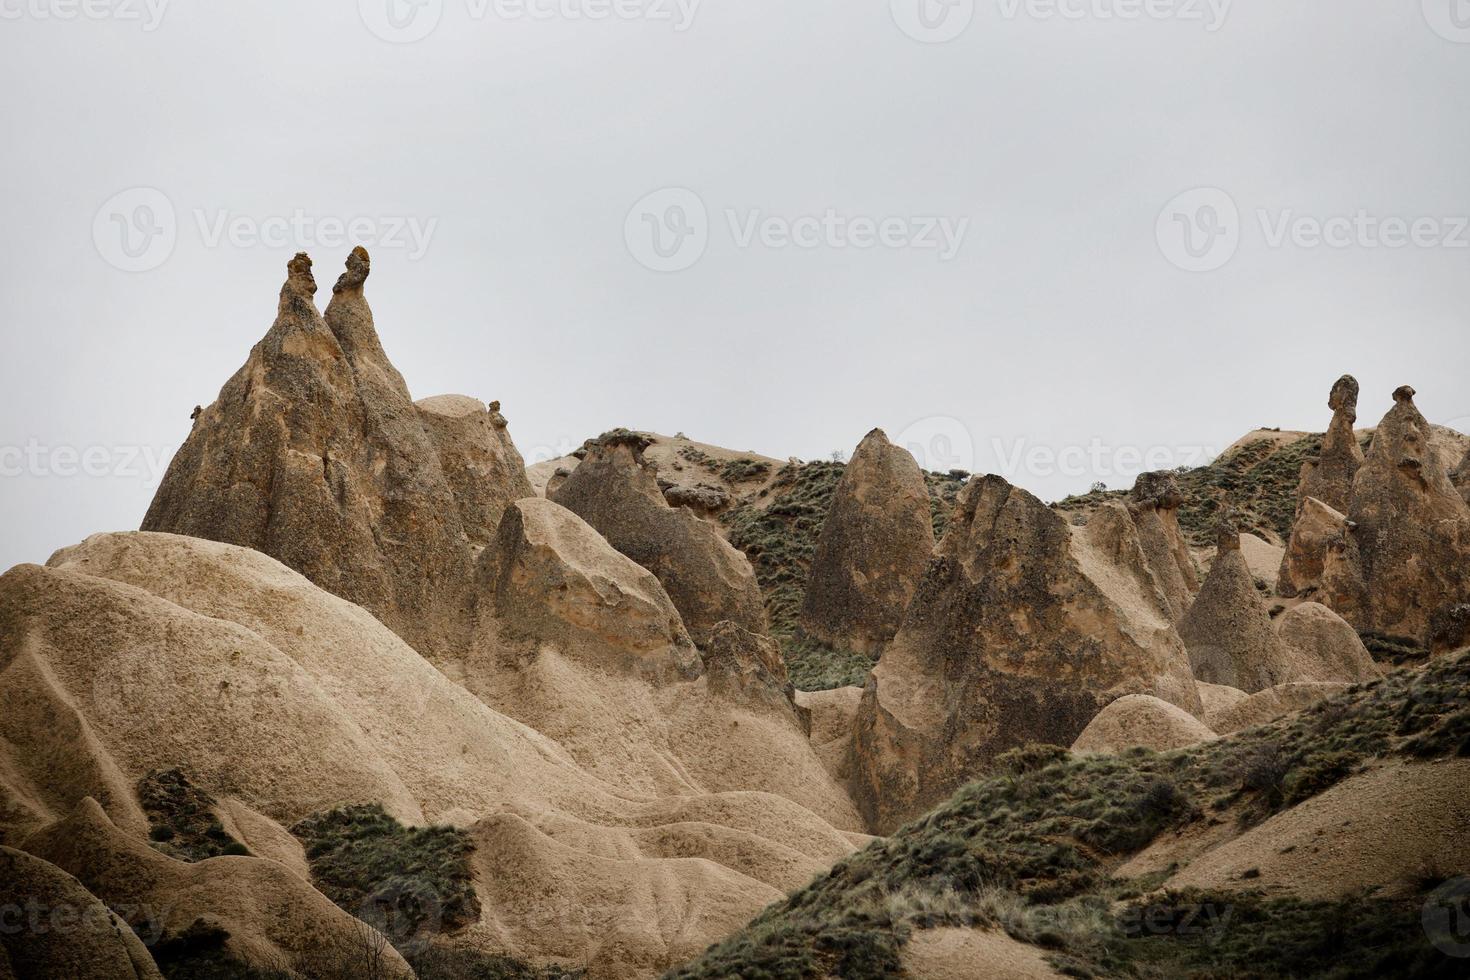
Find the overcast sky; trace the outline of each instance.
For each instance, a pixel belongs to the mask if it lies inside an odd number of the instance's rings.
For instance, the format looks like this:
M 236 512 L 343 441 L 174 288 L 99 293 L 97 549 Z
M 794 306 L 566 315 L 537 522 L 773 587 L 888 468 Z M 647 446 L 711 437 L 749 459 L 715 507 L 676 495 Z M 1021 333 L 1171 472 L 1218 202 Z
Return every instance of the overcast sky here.
M 180 0 L 0 0 L 0 146 L 4 231 L 0 239 L 0 567 L 36 560 L 95 531 L 136 527 L 195 403 L 209 403 L 271 322 L 286 260 L 300 248 L 316 259 L 321 303 L 355 239 L 374 254 L 368 292 L 386 348 L 418 398 L 451 391 L 500 400 L 527 460 L 560 453 L 614 425 L 657 430 L 781 457 L 848 451 L 875 424 L 922 451 L 925 464 L 999 472 L 1050 500 L 1100 480 L 1125 487 L 1141 466 L 1198 462 L 1257 425 L 1323 429 L 1329 385 L 1344 371 L 1362 380 L 1365 424 L 1386 412 L 1395 386 L 1412 382 L 1430 419 L 1470 427 L 1470 2 L 1455 0 L 898 0 L 293 0 L 225 4 Z

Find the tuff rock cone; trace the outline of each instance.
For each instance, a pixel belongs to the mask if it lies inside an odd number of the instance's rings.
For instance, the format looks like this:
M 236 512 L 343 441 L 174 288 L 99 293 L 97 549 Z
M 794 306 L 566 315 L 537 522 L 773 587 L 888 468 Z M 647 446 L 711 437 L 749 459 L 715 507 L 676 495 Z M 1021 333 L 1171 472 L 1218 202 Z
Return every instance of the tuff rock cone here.
M 803 631 L 829 645 L 876 657 L 897 631 L 935 547 L 930 500 L 923 473 L 907 450 L 892 445 L 881 429 L 874 429 L 859 443 L 837 487 L 816 547 L 800 621 Z
M 311 260 L 303 253 L 290 260 L 275 323 L 197 422 L 168 469 L 142 524 L 143 530 L 185 534 L 253 548 L 273 556 L 327 590 L 365 607 L 427 656 L 455 647 L 465 636 L 474 599 L 475 544 L 486 541 L 506 503 L 530 492 L 508 435 L 457 432 L 434 408 L 416 409 L 404 381 L 383 352 L 363 290 L 371 268 L 368 253 L 354 248 L 324 316 L 316 311 Z M 449 460 L 449 478 L 440 452 Z

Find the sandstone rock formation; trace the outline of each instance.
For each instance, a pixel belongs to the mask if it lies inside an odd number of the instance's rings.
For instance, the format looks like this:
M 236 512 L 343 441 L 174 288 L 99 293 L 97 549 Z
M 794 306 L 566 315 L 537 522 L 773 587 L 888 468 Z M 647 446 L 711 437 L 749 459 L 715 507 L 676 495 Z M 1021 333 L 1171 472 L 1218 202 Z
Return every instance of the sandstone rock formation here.
M 794 687 L 788 678 L 786 665 L 779 646 L 768 637 L 750 632 L 729 621 L 716 624 L 705 652 L 704 661 L 711 693 L 783 717 L 788 717 L 808 735 L 811 730 L 811 711 L 797 705 Z
M 1330 392 L 1328 406 L 1334 413 L 1323 440 L 1320 456 L 1303 464 L 1298 490 L 1299 501 L 1312 496 L 1338 511 L 1346 511 L 1353 481 L 1364 459 L 1354 428 L 1356 422 L 1359 385 L 1355 378 L 1347 374 L 1336 382 Z
M 1205 720 L 1210 727 L 1223 736 L 1272 721 L 1342 693 L 1350 688 L 1350 684 L 1338 682 L 1303 681 L 1287 683 L 1257 691 L 1238 703 L 1214 712 L 1207 713 Z
M 1290 680 L 1350 683 L 1368 682 L 1382 677 L 1383 673 L 1352 626 L 1324 605 L 1314 602 L 1306 602 L 1296 606 L 1282 614 L 1275 623 L 1278 635 L 1292 651 Z
M 474 542 L 486 540 L 504 504 L 526 492 L 525 476 L 514 469 L 518 458 L 492 417 L 470 413 L 447 419 L 443 402 L 415 408 L 403 380 L 384 355 L 362 290 L 370 268 L 366 251 L 355 248 L 324 316 L 316 311 L 311 260 L 302 253 L 290 262 L 274 325 L 201 416 L 171 464 L 142 524 L 143 530 L 175 532 L 250 547 L 272 555 L 331 592 L 363 606 L 425 654 L 433 656 L 459 642 L 467 625 L 473 592 Z M 493 431 L 474 432 L 482 421 Z
M 662 582 L 696 644 L 707 644 L 716 623 L 727 620 L 753 632 L 766 633 L 762 598 L 749 560 L 725 541 L 716 530 L 686 509 L 669 507 L 658 487 L 656 474 L 643 458 L 644 436 L 616 430 L 588 443 L 586 456 L 551 498 L 584 519 L 622 553 L 654 574 Z
M 1470 603 L 1459 603 L 1442 607 L 1431 617 L 1429 637 L 1430 652 L 1433 656 L 1457 651 L 1470 647 Z
M 6 921 L 0 931 L 0 978 L 52 980 L 163 980 L 148 950 L 133 929 L 71 875 L 47 861 L 8 847 L 0 847 L 0 909 L 6 910 Z
M 1149 695 L 1127 695 L 1110 703 L 1089 724 L 1072 744 L 1072 751 L 1083 754 L 1115 754 L 1128 748 L 1141 747 L 1160 752 L 1168 751 L 1216 738 L 1215 733 L 1195 717 L 1178 706 Z
M 545 644 L 602 668 L 625 671 L 657 680 L 697 678 L 702 670 L 701 659 L 668 595 L 653 574 L 615 550 L 583 520 L 554 502 L 535 497 L 511 503 L 499 527 L 495 542 L 482 559 L 482 580 L 493 608 L 482 601 L 482 612 L 501 645 L 525 644 L 527 655 L 536 655 Z
M 882 430 L 874 429 L 861 441 L 843 472 L 818 540 L 799 622 L 803 631 L 828 645 L 876 657 L 897 631 L 935 546 L 929 495 L 922 471 L 907 450 L 890 444 Z
M 1470 504 L 1470 450 L 1451 474 L 1451 481 L 1460 491 L 1463 498 Z
M 72 814 L 29 837 L 25 848 L 72 875 L 110 907 L 128 909 L 135 918 L 129 924 L 140 930 L 156 930 L 165 941 L 204 927 L 220 939 L 224 951 L 232 958 L 259 967 L 282 967 L 312 976 L 323 952 L 350 965 L 370 939 L 367 927 L 315 890 L 307 881 L 273 861 L 247 856 L 229 856 L 188 863 L 171 858 L 119 830 L 95 801 L 86 798 Z M 381 941 L 380 977 L 413 980 L 414 974 L 397 951 Z
M 1276 588 L 1279 595 L 1330 602 L 1334 606 L 1360 606 L 1362 585 L 1357 543 L 1352 524 L 1345 515 L 1313 497 L 1306 497 L 1298 508 L 1288 547 L 1283 557 Z
M 1324 567 L 1333 548 L 1341 551 L 1338 522 L 1348 509 L 1354 479 L 1364 460 L 1354 428 L 1359 390 L 1358 381 L 1346 374 L 1333 386 L 1328 403 L 1333 415 L 1318 457 L 1303 464 L 1297 492 L 1298 506 L 1292 533 L 1278 575 L 1277 590 L 1282 596 L 1313 595 L 1323 586 Z
M 1184 500 L 1176 477 L 1167 471 L 1141 474 L 1137 479 L 1127 505 L 1138 529 L 1138 536 L 1149 568 L 1160 591 L 1168 602 L 1174 621 L 1181 619 L 1193 601 L 1200 585 L 1194 561 L 1179 526 L 1177 513 Z
M 544 620 L 527 620 L 527 641 L 472 650 L 448 664 L 486 692 L 481 700 L 452 681 L 361 608 L 331 595 L 261 552 L 196 538 L 148 533 L 99 535 L 56 554 L 47 567 L 19 566 L 0 578 L 0 842 L 34 849 L 112 896 L 181 894 L 172 930 L 205 916 L 232 920 L 242 943 L 297 959 L 296 923 L 262 918 L 272 901 L 313 921 L 320 903 L 301 878 L 299 851 L 274 838 L 284 826 L 342 803 L 378 803 L 405 823 L 448 822 L 472 830 L 483 918 L 465 927 L 463 941 L 516 954 L 597 965 L 592 977 L 630 977 L 657 973 L 713 942 L 851 850 L 860 819 L 790 716 L 674 672 L 655 681 L 623 664 L 619 650 L 656 658 L 693 654 L 668 622 L 654 644 L 656 618 L 673 616 L 656 582 L 556 504 L 517 501 L 516 559 L 504 567 L 563 583 L 586 602 L 545 600 Z M 187 768 L 258 858 L 223 858 L 183 866 L 147 848 L 148 825 L 131 790 L 149 770 Z M 486 705 L 492 698 L 542 726 L 537 730 Z M 478 666 L 475 656 L 525 658 L 531 661 Z M 563 744 L 540 729 L 568 731 L 581 741 Z M 554 544 L 566 558 L 559 573 L 548 551 Z M 513 594 L 530 603 L 538 585 Z M 626 602 L 627 623 L 613 610 Z
M 1470 600 L 1470 508 L 1451 483 L 1436 454 L 1430 451 L 1431 428 L 1413 402 L 1414 390 L 1406 386 L 1394 392 L 1395 404 L 1380 423 L 1366 458 L 1353 483 L 1348 514 L 1357 548 L 1362 587 L 1354 594 L 1326 597 L 1324 601 L 1360 630 L 1372 630 L 1384 635 L 1426 640 L 1431 617 L 1441 608 Z
M 949 794 L 955 787 L 983 771 L 997 753 L 1030 741 L 1070 745 L 1102 708 L 1123 694 L 1149 692 L 1196 714 L 1201 707 L 1184 647 L 1173 629 L 1170 610 L 1151 573 L 1131 515 L 1120 503 L 1100 507 L 1085 527 L 1074 528 L 1031 495 L 994 476 L 974 479 L 961 491 L 947 531 L 892 644 L 884 652 L 866 688 L 855 724 L 851 765 L 853 793 L 871 828 L 882 833 Z
M 1199 595 L 1179 626 L 1179 633 L 1187 648 L 1194 676 L 1200 681 L 1237 688 L 1250 693 L 1293 679 L 1292 652 L 1278 636 L 1240 550 L 1240 534 L 1233 520 L 1227 516 L 1221 522 L 1217 532 L 1217 554 Z
M 475 399 L 460 395 L 443 395 L 417 401 L 419 420 L 437 452 L 439 462 L 456 503 L 464 532 L 474 546 L 484 547 L 493 538 L 508 502 L 535 495 L 526 474 L 524 461 L 512 441 L 498 401 L 487 406 Z

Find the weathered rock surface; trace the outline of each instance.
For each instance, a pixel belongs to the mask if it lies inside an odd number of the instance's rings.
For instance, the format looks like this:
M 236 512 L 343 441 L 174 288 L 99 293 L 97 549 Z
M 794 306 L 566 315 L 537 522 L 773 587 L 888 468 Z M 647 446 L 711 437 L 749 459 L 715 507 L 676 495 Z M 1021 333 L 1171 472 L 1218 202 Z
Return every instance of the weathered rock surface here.
M 956 786 L 984 771 L 996 754 L 1031 741 L 1070 745 L 1103 707 L 1125 693 L 1151 693 L 1196 714 L 1202 709 L 1183 645 L 1172 627 L 1171 613 L 1151 574 L 1131 514 L 1120 504 L 1104 505 L 1083 528 L 1074 528 L 1030 494 L 993 475 L 972 480 L 960 493 L 948 530 L 916 594 L 902 627 L 871 675 L 855 724 L 851 765 L 853 795 L 872 829 L 882 833 L 948 795 Z
M 1455 489 L 1431 446 L 1431 428 L 1413 403 L 1414 390 L 1406 386 L 1395 391 L 1395 405 L 1384 418 L 1353 485 L 1348 516 L 1357 549 L 1361 588 L 1328 595 L 1322 600 L 1359 629 L 1426 642 L 1431 617 L 1441 608 L 1470 600 L 1470 507 Z
M 766 633 L 763 601 L 750 561 L 721 537 L 715 528 L 684 508 L 671 508 L 658 488 L 656 472 L 641 456 L 645 438 L 634 433 L 612 432 L 588 443 L 586 456 L 551 498 L 583 519 L 605 537 L 613 547 L 654 574 L 664 586 L 697 645 L 707 644 L 716 623 L 728 620 L 752 632 Z
M 492 540 L 508 502 L 534 495 L 523 460 L 510 437 L 507 422 L 497 401 L 487 406 L 476 399 L 460 395 L 440 395 L 416 402 L 421 424 L 437 452 L 439 462 L 456 503 L 464 532 L 474 546 L 484 547 Z
M 1429 638 L 1430 654 L 1437 655 L 1458 651 L 1470 647 L 1470 603 L 1460 603 L 1442 607 L 1431 617 Z
M 859 443 L 838 484 L 817 544 L 799 623 L 805 632 L 831 646 L 876 657 L 897 631 L 935 546 L 929 495 L 922 472 L 909 452 L 890 443 L 881 429 L 874 429 Z
M 1135 483 L 1127 505 L 1137 527 L 1139 540 L 1155 583 L 1167 601 L 1176 623 L 1187 611 L 1200 587 L 1197 569 L 1178 523 L 1178 509 L 1185 501 L 1176 477 L 1167 471 L 1141 474 Z
M 711 693 L 758 710 L 768 711 L 781 717 L 788 717 L 808 735 L 811 730 L 811 711 L 797 705 L 794 688 L 788 677 L 786 665 L 779 646 L 768 637 L 750 632 L 729 621 L 716 624 L 703 656 Z
M 1344 683 L 1307 681 L 1282 684 L 1252 694 L 1243 701 L 1215 712 L 1207 713 L 1205 721 L 1220 735 L 1227 735 L 1269 722 L 1335 696 L 1349 689 L 1352 685 Z
M 196 536 L 253 548 L 279 559 L 330 592 L 363 606 L 424 654 L 432 657 L 462 640 L 473 601 L 474 542 L 486 540 L 506 502 L 524 494 L 527 486 L 508 438 L 489 415 L 445 418 L 445 403 L 432 401 L 416 409 L 403 380 L 384 354 L 362 289 L 370 268 L 366 251 L 353 251 L 324 316 L 316 310 L 311 262 L 303 253 L 290 261 L 274 324 L 213 403 L 200 414 L 187 441 L 174 458 L 144 520 L 143 529 Z M 475 432 L 482 421 L 493 431 Z
M 1470 504 L 1470 452 L 1467 452 L 1463 459 L 1451 474 L 1451 481 L 1460 491 L 1463 498 Z
M 188 863 L 171 858 L 118 830 L 95 800 L 85 799 L 74 813 L 27 838 L 25 848 L 69 873 L 110 907 L 131 910 L 137 930 L 153 930 L 164 939 L 181 936 L 200 923 L 223 931 L 222 948 L 232 958 L 260 967 L 284 967 L 312 976 L 324 955 L 351 963 L 352 954 L 361 952 L 366 941 L 362 923 L 337 907 L 302 878 L 273 861 L 247 856 L 229 856 Z M 379 976 L 412 980 L 414 975 L 397 951 L 383 943 Z
M 706 677 L 658 682 L 570 645 L 590 639 L 606 607 L 539 641 L 530 664 L 478 664 L 478 648 L 446 665 L 491 693 L 479 699 L 432 666 L 365 610 L 328 593 L 261 552 L 202 539 L 153 533 L 102 534 L 54 555 L 49 567 L 21 566 L 0 577 L 0 802 L 0 843 L 24 845 L 48 824 L 64 827 L 52 841 L 59 849 L 86 839 L 69 820 L 97 793 L 108 824 L 142 848 L 150 830 L 131 789 L 152 769 L 180 766 L 221 805 L 221 822 L 256 854 L 301 883 L 299 851 L 278 839 L 279 828 L 342 803 L 378 803 L 401 821 L 475 827 L 482 919 L 465 927 L 465 941 L 510 953 L 597 964 L 593 976 L 646 977 L 690 957 L 850 851 L 861 819 L 791 717 L 708 690 Z M 179 886 L 190 898 L 175 908 L 223 918 L 218 902 L 239 925 L 231 935 L 261 936 L 295 958 L 294 897 L 275 902 L 276 875 L 205 872 L 160 877 L 162 895 Z M 135 861 L 128 849 L 87 849 L 74 858 L 122 883 L 154 880 L 155 861 Z M 603 543 L 587 577 L 612 559 L 654 589 L 652 578 Z M 287 912 L 279 922 L 262 922 L 260 905 Z M 544 501 L 520 502 L 512 510 L 543 508 L 572 519 Z M 490 825 L 524 830 L 510 836 L 478 833 Z M 597 642 L 609 650 L 628 640 L 625 632 Z
M 1371 681 L 1383 677 L 1383 671 L 1372 658 L 1357 632 L 1349 623 L 1321 603 L 1307 602 L 1296 606 L 1282 614 L 1275 622 L 1277 633 L 1292 651 L 1290 681 L 1312 681 L 1354 683 Z
M 1195 717 L 1178 706 L 1149 695 L 1125 695 L 1110 703 L 1091 721 L 1070 747 L 1073 751 L 1084 754 L 1115 754 L 1131 747 L 1142 747 L 1161 752 L 1168 751 L 1216 738 L 1215 733 Z
M 1178 627 L 1188 651 L 1194 677 L 1203 682 L 1234 687 L 1250 693 L 1293 679 L 1292 653 L 1273 628 L 1269 611 L 1261 598 L 1240 549 L 1240 534 L 1233 521 L 1226 517 L 1217 531 L 1217 554 L 1198 597 Z
M 507 649 L 521 645 L 526 656 L 535 656 L 547 643 L 586 664 L 640 675 L 654 681 L 692 679 L 702 672 L 700 657 L 667 593 L 653 574 L 614 549 L 588 523 L 555 502 L 533 497 L 509 504 L 494 541 L 482 559 L 482 579 L 494 607 L 481 606 L 482 628 L 495 631 L 494 640 Z
M 0 909 L 6 909 L 7 920 L 0 930 L 0 977 L 29 980 L 162 980 L 162 976 L 143 942 L 133 930 L 76 879 L 53 864 L 27 853 L 0 845 Z
M 1283 557 L 1276 588 L 1279 595 L 1312 599 L 1337 606 L 1360 605 L 1362 586 L 1357 541 L 1346 515 L 1313 497 L 1308 497 L 1299 505 L 1288 547 Z
M 1303 464 L 1298 490 L 1298 501 L 1313 497 L 1337 510 L 1346 511 L 1353 481 L 1364 459 L 1354 428 L 1356 422 L 1359 385 L 1355 378 L 1346 374 L 1335 383 L 1330 393 L 1328 405 L 1333 412 L 1332 420 L 1323 439 L 1320 456 Z

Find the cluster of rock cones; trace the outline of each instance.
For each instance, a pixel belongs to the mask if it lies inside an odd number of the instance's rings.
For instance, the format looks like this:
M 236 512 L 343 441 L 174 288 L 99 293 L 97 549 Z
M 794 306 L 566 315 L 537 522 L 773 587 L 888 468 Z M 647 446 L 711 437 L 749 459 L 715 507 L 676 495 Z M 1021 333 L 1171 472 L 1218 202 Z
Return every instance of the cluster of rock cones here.
M 159 977 L 154 947 L 210 933 L 232 958 L 310 977 L 319 950 L 357 942 L 361 923 L 323 896 L 293 825 L 338 806 L 376 805 L 406 825 L 448 824 L 468 832 L 479 914 L 444 938 L 462 946 L 612 977 L 649 976 L 689 959 L 854 849 L 936 805 L 1008 749 L 1039 741 L 1094 752 L 1183 746 L 1238 730 L 1381 674 L 1359 634 L 1405 638 L 1440 652 L 1465 646 L 1470 625 L 1470 455 L 1454 476 L 1428 448 L 1429 428 L 1404 387 L 1363 455 L 1354 429 L 1357 382 L 1339 381 L 1323 453 L 1303 474 L 1297 523 L 1283 556 L 1276 616 L 1259 590 L 1228 513 L 1204 579 L 1176 519 L 1182 493 L 1168 473 L 1141 477 L 1131 495 L 1071 520 L 995 475 L 970 480 L 936 544 L 923 472 L 877 429 L 863 439 L 840 481 L 813 559 L 800 625 L 815 640 L 876 658 L 865 688 L 808 693 L 793 690 L 750 563 L 710 519 L 717 490 L 662 487 L 647 436 L 619 430 L 592 441 L 537 494 L 497 404 L 454 395 L 415 401 L 383 351 L 364 294 L 370 258 L 355 249 L 322 314 L 308 257 L 292 259 L 273 326 L 194 424 L 137 533 L 102 534 L 0 577 L 0 903 L 30 899 L 93 916 L 101 928 L 0 935 L 0 976 Z M 161 852 L 136 787 L 158 770 L 181 770 L 209 795 L 238 852 L 191 863 Z M 388 947 L 378 976 L 411 976 L 409 963 Z

